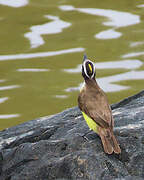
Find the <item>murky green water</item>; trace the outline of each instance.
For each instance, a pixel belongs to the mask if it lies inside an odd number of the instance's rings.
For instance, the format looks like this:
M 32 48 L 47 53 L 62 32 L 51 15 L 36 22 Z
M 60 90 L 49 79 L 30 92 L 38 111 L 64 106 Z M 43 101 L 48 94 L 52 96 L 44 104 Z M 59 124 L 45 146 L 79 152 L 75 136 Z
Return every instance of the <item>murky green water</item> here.
M 32 119 L 57 113 L 67 108 L 72 107 L 77 105 L 78 88 L 83 80 L 80 71 L 80 66 L 84 52 L 86 52 L 89 58 L 96 63 L 98 81 L 102 88 L 106 91 L 111 104 L 126 97 L 138 92 L 144 88 L 144 29 L 143 18 L 144 9 L 142 0 L 126 0 L 117 1 L 111 0 L 97 1 L 69 0 L 71 1 L 59 0 L 42 0 L 32 0 L 28 1 L 24 0 L 20 0 L 20 4 L 16 4 L 11 0 L 7 0 L 8 4 L 11 1 L 11 5 L 0 5 L 0 130 Z

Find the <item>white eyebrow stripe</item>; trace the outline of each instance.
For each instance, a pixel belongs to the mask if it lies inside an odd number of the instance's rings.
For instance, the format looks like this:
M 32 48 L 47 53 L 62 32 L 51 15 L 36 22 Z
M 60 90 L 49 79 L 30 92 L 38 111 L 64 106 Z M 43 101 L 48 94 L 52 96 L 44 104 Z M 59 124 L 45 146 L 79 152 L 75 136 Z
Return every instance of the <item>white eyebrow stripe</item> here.
M 83 64 L 84 69 L 84 73 L 85 73 L 87 77 L 89 77 L 86 70 L 86 64 L 87 60 L 85 60 Z

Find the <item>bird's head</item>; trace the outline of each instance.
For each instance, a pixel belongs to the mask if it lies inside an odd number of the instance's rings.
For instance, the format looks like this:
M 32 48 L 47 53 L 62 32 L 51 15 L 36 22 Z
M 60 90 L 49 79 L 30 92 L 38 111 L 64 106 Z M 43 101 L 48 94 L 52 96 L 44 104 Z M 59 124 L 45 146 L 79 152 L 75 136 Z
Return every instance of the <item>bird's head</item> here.
M 95 79 L 95 75 L 96 73 L 94 63 L 88 59 L 87 60 L 87 56 L 85 55 L 84 55 L 82 67 L 82 75 L 86 81 L 86 79 Z

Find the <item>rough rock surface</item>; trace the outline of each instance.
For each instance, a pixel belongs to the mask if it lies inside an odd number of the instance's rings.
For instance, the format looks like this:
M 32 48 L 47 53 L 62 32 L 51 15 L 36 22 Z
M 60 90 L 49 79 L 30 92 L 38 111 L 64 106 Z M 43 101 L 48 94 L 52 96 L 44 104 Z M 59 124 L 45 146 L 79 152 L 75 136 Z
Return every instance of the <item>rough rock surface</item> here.
M 82 137 L 88 130 L 88 128 L 78 108 L 77 107 L 66 110 L 63 112 L 52 116 L 30 121 L 25 123 L 5 130 L 0 132 L 0 180 L 51 180 L 55 179 L 62 180 L 74 179 L 79 180 L 83 179 L 84 180 L 109 180 L 113 179 L 118 180 L 137 180 L 144 179 L 144 90 L 142 92 L 134 96 L 128 98 L 116 104 L 112 105 L 113 113 L 115 121 L 115 128 L 114 132 L 120 144 L 122 151 L 121 155 L 108 155 L 104 153 L 100 139 L 93 131 L 87 135 L 87 140 Z

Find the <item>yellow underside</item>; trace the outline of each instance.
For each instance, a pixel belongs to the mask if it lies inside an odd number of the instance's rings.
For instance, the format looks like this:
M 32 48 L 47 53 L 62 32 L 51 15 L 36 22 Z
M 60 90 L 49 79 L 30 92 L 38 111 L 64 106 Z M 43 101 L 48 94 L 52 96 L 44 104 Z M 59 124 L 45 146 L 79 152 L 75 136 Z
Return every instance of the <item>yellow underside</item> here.
M 98 129 L 97 131 L 98 126 L 94 120 L 93 120 L 89 117 L 83 112 L 82 113 L 84 118 L 86 122 L 90 129 L 97 133 L 98 133 Z

